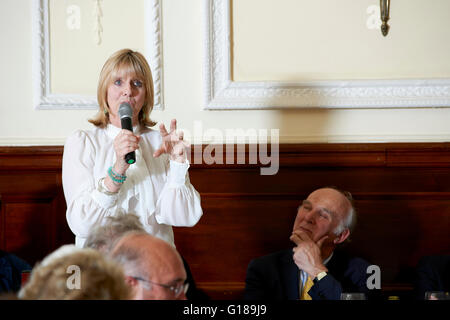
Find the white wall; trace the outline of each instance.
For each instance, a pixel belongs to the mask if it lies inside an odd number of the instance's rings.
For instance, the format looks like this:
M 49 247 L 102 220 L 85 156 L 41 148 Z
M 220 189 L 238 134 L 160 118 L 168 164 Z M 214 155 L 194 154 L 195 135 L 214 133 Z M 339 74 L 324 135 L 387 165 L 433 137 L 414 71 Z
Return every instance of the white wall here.
M 336 110 L 277 110 L 255 111 L 202 111 L 203 96 L 202 69 L 203 44 L 202 13 L 203 8 L 202 0 L 163 0 L 164 86 L 165 111 L 154 111 L 153 116 L 155 120 L 167 123 L 176 116 L 179 126 L 193 132 L 196 121 L 201 121 L 203 129 L 216 128 L 223 131 L 228 128 L 280 129 L 280 142 L 370 142 L 393 141 L 450 141 L 450 108 L 420 109 Z M 69 133 L 78 128 L 89 128 L 88 118 L 94 114 L 94 110 L 34 110 L 32 101 L 31 10 L 32 0 L 0 0 L 0 39 L 2 44 L 0 64 L 0 145 L 61 145 Z M 434 18 L 425 16 L 426 21 Z M 414 31 L 408 35 L 414 38 Z M 391 24 L 394 29 L 394 19 Z M 448 43 L 448 39 L 441 40 Z
M 390 18 L 389 23 L 391 27 L 387 37 L 383 37 L 379 28 L 375 28 L 376 21 L 381 24 L 379 17 L 379 0 L 322 0 L 318 1 L 296 0 L 234 0 L 233 5 L 233 71 L 234 80 L 245 81 L 278 81 L 362 79 L 391 79 L 438 78 L 450 76 L 450 42 L 443 39 L 450 39 L 450 23 L 448 17 L 450 10 L 450 0 L 399 0 L 391 1 Z

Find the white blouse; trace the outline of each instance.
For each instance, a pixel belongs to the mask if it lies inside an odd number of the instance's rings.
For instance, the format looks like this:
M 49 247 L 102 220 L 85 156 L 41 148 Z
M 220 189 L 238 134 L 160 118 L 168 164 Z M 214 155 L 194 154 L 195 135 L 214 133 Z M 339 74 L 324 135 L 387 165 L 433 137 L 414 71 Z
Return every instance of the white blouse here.
M 64 149 L 62 171 L 62 179 L 67 208 L 66 217 L 70 228 L 76 237 L 75 243 L 77 247 L 82 247 L 92 226 L 97 223 L 102 224 L 107 216 L 114 216 L 120 212 L 131 213 L 138 215 L 147 232 L 174 245 L 174 239 L 172 226 L 194 226 L 199 220 L 202 215 L 202 211 L 199 194 L 190 183 L 188 174 L 189 162 L 181 163 L 169 160 L 168 154 L 163 154 L 157 158 L 153 158 L 153 153 L 159 148 L 162 142 L 162 138 L 159 132 L 148 128 L 141 130 L 136 126 L 133 131 L 141 136 L 139 148 L 136 152 L 136 162 L 130 166 L 126 173 L 127 178 L 117 194 L 109 195 L 100 191 L 98 187 L 99 181 L 106 176 L 109 168 L 116 160 L 113 141 L 121 129 L 109 124 L 105 129 L 95 128 L 91 130 L 77 130 L 67 138 Z

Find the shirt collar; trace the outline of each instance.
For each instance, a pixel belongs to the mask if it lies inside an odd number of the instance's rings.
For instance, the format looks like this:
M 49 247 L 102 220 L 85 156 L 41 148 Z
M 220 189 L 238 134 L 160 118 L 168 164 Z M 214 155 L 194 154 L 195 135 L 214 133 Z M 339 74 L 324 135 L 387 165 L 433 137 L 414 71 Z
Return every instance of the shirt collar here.
M 326 265 L 331 259 L 334 253 L 333 251 L 323 262 L 324 265 Z

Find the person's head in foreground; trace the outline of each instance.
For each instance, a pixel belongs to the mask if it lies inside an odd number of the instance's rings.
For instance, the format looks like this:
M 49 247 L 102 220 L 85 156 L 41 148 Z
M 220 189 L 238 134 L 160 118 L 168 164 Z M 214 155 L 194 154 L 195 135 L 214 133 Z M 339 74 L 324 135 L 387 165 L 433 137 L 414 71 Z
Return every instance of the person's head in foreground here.
M 130 299 L 130 290 L 123 280 L 124 274 L 122 268 L 115 262 L 107 258 L 99 252 L 93 249 L 80 249 L 73 246 L 63 246 L 34 267 L 30 278 L 27 283 L 19 292 L 19 298 L 23 299 L 40 300 L 113 300 Z
M 120 213 L 119 215 L 107 217 L 105 225 L 96 225 L 91 229 L 84 245 L 85 248 L 90 248 L 98 250 L 106 254 L 109 254 L 117 240 L 125 234 L 132 231 L 138 231 L 145 232 L 145 230 L 137 215 L 133 214 Z
M 131 287 L 132 293 L 132 298 L 136 300 L 186 300 L 185 294 L 188 288 L 186 280 L 186 274 L 182 260 L 176 249 L 166 242 L 148 234 L 139 232 L 132 232 L 123 236 L 117 243 L 112 251 L 112 257 L 122 265 L 125 273 L 125 282 Z

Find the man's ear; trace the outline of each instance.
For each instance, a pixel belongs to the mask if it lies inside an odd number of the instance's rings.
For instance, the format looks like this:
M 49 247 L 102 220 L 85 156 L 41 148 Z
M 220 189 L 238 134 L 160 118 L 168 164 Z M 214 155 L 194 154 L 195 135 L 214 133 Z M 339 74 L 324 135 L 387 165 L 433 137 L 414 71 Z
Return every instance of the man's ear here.
M 349 229 L 347 228 L 339 234 L 333 241 L 333 242 L 335 245 L 339 244 L 343 242 L 349 237 L 350 233 Z

